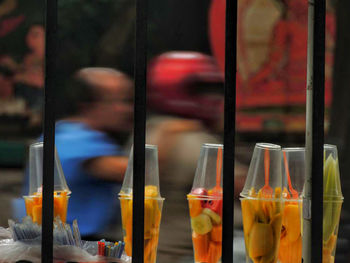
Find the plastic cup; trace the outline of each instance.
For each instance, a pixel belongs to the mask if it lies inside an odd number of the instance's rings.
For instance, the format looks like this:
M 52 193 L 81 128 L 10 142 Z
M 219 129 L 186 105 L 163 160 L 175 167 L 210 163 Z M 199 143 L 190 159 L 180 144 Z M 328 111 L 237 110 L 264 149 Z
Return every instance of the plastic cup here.
M 281 236 L 280 241 L 279 254 L 278 258 L 281 263 L 300 263 L 302 260 L 302 251 L 301 218 L 302 200 L 301 196 L 305 178 L 305 148 L 282 148 L 282 174 L 283 190 L 282 195 L 285 201 L 284 205 Z
M 247 178 L 241 195 L 241 199 L 244 235 L 246 251 L 246 262 L 276 262 L 278 257 L 278 253 L 282 223 L 283 206 L 282 191 L 281 156 L 281 147 L 278 145 L 263 143 L 258 143 L 255 147 L 249 169 Z
M 220 262 L 222 249 L 222 165 L 223 145 L 219 144 L 204 144 L 201 148 L 200 156 L 198 162 L 192 190 L 187 196 L 189 204 L 189 208 L 191 221 L 192 235 L 195 263 L 213 263 Z
M 29 156 L 29 192 L 27 196 L 23 196 L 25 203 L 27 215 L 31 217 L 34 222 L 41 224 L 42 220 L 42 193 L 43 171 L 43 143 L 41 142 L 30 145 Z M 62 222 L 66 222 L 66 218 L 68 205 L 68 200 L 71 193 L 67 185 L 61 165 L 58 154 L 55 148 L 54 169 L 54 218 L 59 216 Z
M 155 263 L 156 259 L 159 235 L 161 216 L 164 199 L 160 196 L 159 183 L 158 158 L 158 150 L 156 146 L 152 145 L 146 145 L 145 150 L 145 197 L 144 210 L 145 208 L 144 217 L 144 263 Z M 132 228 L 133 196 L 132 197 L 133 190 L 132 186 L 133 180 L 133 150 L 132 150 L 129 157 L 129 161 L 122 188 L 119 194 L 119 198 L 121 205 L 123 236 L 125 244 L 125 250 L 127 255 L 131 257 L 132 255 Z
M 338 158 L 337 147 L 333 145 L 324 145 L 324 192 L 323 196 L 324 200 L 323 207 L 323 262 L 334 262 L 335 258 L 336 246 L 339 224 L 341 211 L 343 200 L 343 195 L 342 195 L 340 178 Z

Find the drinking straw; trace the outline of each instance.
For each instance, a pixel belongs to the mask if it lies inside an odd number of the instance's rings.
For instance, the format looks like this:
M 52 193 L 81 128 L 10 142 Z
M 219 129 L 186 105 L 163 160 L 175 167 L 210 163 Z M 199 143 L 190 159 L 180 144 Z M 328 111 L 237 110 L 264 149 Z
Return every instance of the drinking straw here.
M 121 243 L 118 255 L 118 256 L 116 257 L 121 258 L 122 254 L 124 250 L 125 244 L 124 242 L 119 242 Z
M 298 192 L 294 189 L 292 185 L 289 171 L 289 167 L 285 152 L 283 152 L 284 162 L 286 172 L 288 181 L 289 188 L 292 195 L 293 199 L 297 199 L 298 197 Z

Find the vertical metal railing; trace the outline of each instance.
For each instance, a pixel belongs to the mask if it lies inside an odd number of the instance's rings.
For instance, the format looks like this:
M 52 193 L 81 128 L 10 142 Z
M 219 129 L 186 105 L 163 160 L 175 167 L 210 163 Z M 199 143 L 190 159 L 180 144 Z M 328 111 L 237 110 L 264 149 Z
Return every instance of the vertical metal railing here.
M 234 214 L 234 166 L 235 144 L 235 126 L 236 92 L 236 70 L 237 72 L 236 60 L 237 46 L 236 48 L 237 34 L 237 0 L 226 0 L 226 9 L 225 60 L 225 102 L 224 125 L 224 141 L 223 186 L 223 222 L 222 235 L 223 239 L 222 248 L 222 263 L 233 263 L 233 248 Z
M 53 202 L 54 180 L 54 165 L 55 115 L 55 102 L 54 98 L 55 82 L 56 59 L 57 31 L 57 0 L 46 0 L 46 10 L 45 14 L 46 24 L 45 65 L 45 86 L 44 117 L 44 126 L 43 130 L 44 138 L 43 165 L 43 178 L 42 231 L 42 262 L 47 263 L 52 262 L 53 258 Z
M 133 228 L 132 259 L 133 263 L 143 263 L 144 255 L 143 251 L 144 251 L 144 196 L 145 174 L 145 135 L 146 113 L 146 83 L 147 47 L 147 14 L 148 0 L 136 0 L 136 36 L 135 69 L 134 73 L 135 83 L 134 130 L 134 146 L 133 179 Z
M 324 97 L 325 75 L 325 33 L 326 11 L 326 0 L 309 0 L 308 43 L 308 61 L 307 84 L 306 142 L 306 175 L 303 208 L 303 262 L 308 263 L 322 263 L 322 258 L 323 208 L 323 155 L 324 133 Z

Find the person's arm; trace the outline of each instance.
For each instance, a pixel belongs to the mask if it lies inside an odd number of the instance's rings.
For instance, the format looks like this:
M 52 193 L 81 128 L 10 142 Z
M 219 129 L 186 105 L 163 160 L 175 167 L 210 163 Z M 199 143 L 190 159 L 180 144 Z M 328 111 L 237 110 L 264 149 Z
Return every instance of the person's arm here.
M 127 166 L 128 162 L 128 157 L 122 156 L 104 156 L 100 157 L 94 158 L 85 162 L 84 167 L 89 173 L 98 178 L 106 180 L 122 182 Z

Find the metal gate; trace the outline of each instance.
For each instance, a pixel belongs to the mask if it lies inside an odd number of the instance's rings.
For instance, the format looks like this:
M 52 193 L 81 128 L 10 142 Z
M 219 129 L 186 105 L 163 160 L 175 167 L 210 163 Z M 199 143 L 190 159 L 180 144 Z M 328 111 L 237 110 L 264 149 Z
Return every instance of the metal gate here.
M 323 173 L 324 110 L 325 54 L 325 0 L 309 0 L 309 46 L 308 50 L 307 123 L 306 139 L 307 163 L 309 167 L 309 180 L 312 184 L 310 201 L 304 200 L 303 214 L 306 220 L 312 219 L 310 240 L 306 240 L 307 254 L 311 256 L 303 262 L 322 263 L 322 213 L 318 213 L 323 210 L 323 183 L 322 176 L 316 176 Z M 135 74 L 134 145 L 134 176 L 133 185 L 134 190 L 133 215 L 133 263 L 143 263 L 144 195 L 145 147 L 146 99 L 147 26 L 147 0 L 136 0 L 136 41 Z M 225 64 L 225 123 L 224 128 L 223 203 L 223 234 L 222 263 L 234 262 L 233 239 L 233 207 L 235 136 L 236 67 L 237 11 L 237 0 L 226 0 L 226 41 Z M 43 201 L 43 212 L 42 263 L 52 262 L 53 254 L 53 212 L 54 158 L 55 114 L 54 110 L 55 100 L 54 96 L 56 63 L 57 39 L 57 0 L 46 0 L 46 39 L 45 94 L 44 132 Z

